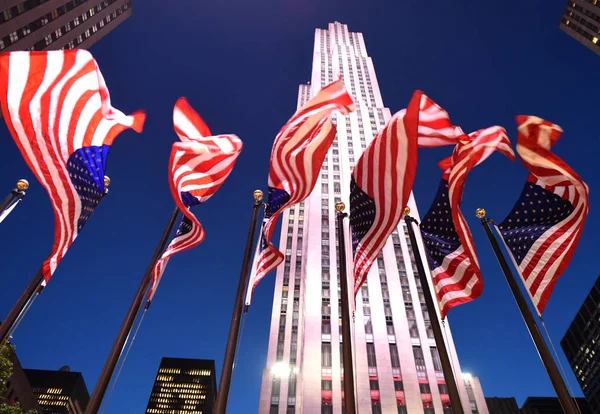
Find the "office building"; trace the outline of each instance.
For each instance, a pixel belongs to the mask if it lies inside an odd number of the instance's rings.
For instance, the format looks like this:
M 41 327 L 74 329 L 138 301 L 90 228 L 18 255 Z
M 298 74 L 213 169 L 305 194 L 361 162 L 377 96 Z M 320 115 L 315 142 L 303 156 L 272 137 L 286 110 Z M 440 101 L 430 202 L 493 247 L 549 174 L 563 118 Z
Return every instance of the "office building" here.
M 53 414 L 83 414 L 89 401 L 89 394 L 85 382 L 81 373 L 77 372 L 70 372 L 69 367 L 63 367 L 59 371 L 28 369 L 24 370 L 30 385 L 36 397 L 42 413 Z
M 25 413 L 31 410 L 36 410 L 41 414 L 40 407 L 37 402 L 37 399 L 30 385 L 25 372 L 21 365 L 16 353 L 13 353 L 10 358 L 10 362 L 12 363 L 12 375 L 6 384 L 7 390 L 5 398 L 5 402 L 10 405 L 14 405 L 18 403 Z
M 567 331 L 561 342 L 561 346 L 585 396 L 593 412 L 600 413 L 600 276 L 590 292 Z
M 175 358 L 162 358 L 145 414 L 169 414 L 173 413 L 184 414 L 205 414 L 212 413 L 216 397 L 216 377 L 214 360 Z
M 521 408 L 521 414 L 565 414 L 557 397 L 528 397 Z M 584 398 L 575 398 L 575 402 L 579 409 L 581 414 L 593 414 L 598 412 L 592 410 Z
M 559 28 L 595 53 L 600 55 L 600 45 L 599 41 L 600 35 L 600 3 L 596 0 L 568 0 L 560 23 Z
M 131 0 L 2 0 L 0 6 L 0 52 L 23 50 L 54 50 L 80 48 L 87 49 L 119 25 L 132 14 Z
M 327 30 L 316 29 L 311 79 L 308 84 L 300 85 L 297 106 L 302 106 L 324 86 L 342 77 L 357 106 L 357 110 L 348 116 L 336 115 L 337 136 L 324 162 L 318 182 L 309 199 L 283 212 L 279 250 L 285 253 L 285 262 L 277 269 L 267 362 L 263 375 L 259 409 L 260 414 L 321 413 L 342 413 L 343 397 L 340 323 L 341 319 L 336 233 L 335 204 L 341 200 L 349 207 L 350 173 L 364 149 L 391 116 L 391 112 L 383 103 L 372 60 L 368 55 L 362 33 L 349 32 L 347 25 L 330 23 Z M 432 289 L 421 285 L 416 273 L 414 254 L 403 220 L 387 243 L 382 254 L 372 268 L 366 282 L 357 296 L 353 343 L 357 408 L 360 413 L 449 413 L 449 397 L 431 327 L 429 314 L 425 308 L 423 289 Z M 446 322 L 445 331 L 463 406 L 471 407 L 471 400 L 464 382 L 460 381 L 461 371 L 451 333 Z M 488 413 L 482 393 L 480 397 L 473 412 Z M 408 203 L 412 214 L 420 221 L 413 196 Z M 424 263 L 426 258 L 420 241 Z
M 520 410 L 517 403 L 516 399 L 513 397 L 486 397 L 485 400 L 490 414 L 520 414 Z

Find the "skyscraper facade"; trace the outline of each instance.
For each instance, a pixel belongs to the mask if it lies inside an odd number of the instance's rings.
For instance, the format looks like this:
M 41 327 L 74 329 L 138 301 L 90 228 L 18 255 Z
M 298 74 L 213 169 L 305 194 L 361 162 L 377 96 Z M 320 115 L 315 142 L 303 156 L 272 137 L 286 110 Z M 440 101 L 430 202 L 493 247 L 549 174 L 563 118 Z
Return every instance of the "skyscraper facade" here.
M 212 413 L 216 395 L 216 377 L 214 360 L 178 358 L 162 358 L 145 414 L 170 414 L 174 413 L 187 414 L 193 414 Z
M 560 23 L 559 28 L 595 53 L 600 55 L 600 3 L 596 0 L 568 0 Z
M 600 412 L 600 277 L 599 277 L 570 326 L 562 340 L 561 345 L 572 369 L 591 408 L 593 412 Z
M 0 52 L 23 50 L 54 50 L 80 48 L 87 49 L 116 27 L 132 14 L 131 0 L 1 0 L 0 5 Z
M 57 371 L 29 369 L 24 370 L 30 385 L 37 398 L 42 413 L 51 414 L 83 414 L 89 402 L 89 394 L 85 382 L 81 373 L 77 372 L 71 372 L 69 367 L 64 367 Z
M 341 200 L 348 206 L 351 170 L 364 149 L 391 116 L 391 112 L 383 104 L 372 60 L 368 55 L 362 34 L 349 32 L 347 26 L 337 22 L 324 29 L 316 29 L 311 82 L 299 86 L 298 107 L 304 104 L 324 86 L 341 76 L 358 109 L 348 116 L 336 115 L 337 135 L 322 167 L 320 177 L 311 196 L 306 201 L 284 211 L 279 249 L 285 253 L 285 262 L 277 269 L 267 364 L 263 374 L 259 413 L 343 413 L 343 372 L 341 353 L 341 305 L 337 252 L 335 204 Z M 425 308 L 423 289 L 416 274 L 415 257 L 403 220 L 387 243 L 356 298 L 356 308 L 353 332 L 354 371 L 358 411 L 362 413 L 448 413 L 449 398 L 430 322 L 430 316 Z M 461 370 L 447 322 L 444 328 L 457 379 L 461 379 Z M 459 388 L 464 407 L 471 407 L 471 399 L 464 382 L 459 380 Z M 475 393 L 482 396 L 472 412 L 488 414 L 480 387 Z M 411 214 L 420 220 L 412 195 L 410 201 Z M 349 242 L 347 256 L 351 257 Z

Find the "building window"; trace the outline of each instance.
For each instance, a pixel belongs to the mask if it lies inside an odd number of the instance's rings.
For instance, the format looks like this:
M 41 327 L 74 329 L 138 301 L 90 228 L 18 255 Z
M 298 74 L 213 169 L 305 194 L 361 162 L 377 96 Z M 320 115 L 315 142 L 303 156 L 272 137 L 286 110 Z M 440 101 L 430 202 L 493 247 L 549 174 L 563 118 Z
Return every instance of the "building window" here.
M 389 345 L 390 351 L 391 363 L 393 368 L 398 368 L 400 367 L 400 363 L 398 350 L 396 344 L 391 344 Z
M 420 383 L 419 386 L 420 386 L 420 390 L 421 394 L 431 394 L 431 390 L 429 384 L 427 383 Z
M 431 350 L 431 354 L 435 371 L 438 372 L 442 372 L 442 366 L 440 356 L 438 351 L 436 347 L 432 347 Z
M 373 343 L 368 343 L 366 344 L 367 350 L 367 358 L 368 366 L 371 367 L 375 367 L 377 366 L 376 362 L 376 358 L 375 347 Z
M 425 372 L 426 370 L 423 352 L 420 346 L 413 346 L 413 353 L 415 361 L 415 363 L 417 371 Z
M 331 344 L 329 343 L 322 343 L 322 351 L 321 355 L 322 359 L 322 367 L 330 368 L 331 366 Z

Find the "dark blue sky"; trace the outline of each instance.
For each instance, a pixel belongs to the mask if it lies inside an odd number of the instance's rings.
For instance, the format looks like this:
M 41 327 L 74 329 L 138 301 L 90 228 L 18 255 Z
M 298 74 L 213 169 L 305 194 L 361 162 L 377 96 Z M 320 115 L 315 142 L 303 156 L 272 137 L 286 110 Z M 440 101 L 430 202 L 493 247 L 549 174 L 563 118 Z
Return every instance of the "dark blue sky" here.
M 566 132 L 555 149 L 591 186 L 591 213 L 572 264 L 558 283 L 544 316 L 557 345 L 597 276 L 599 267 L 588 258 L 598 254 L 594 234 L 600 227 L 596 213 L 597 155 L 600 145 L 597 123 L 598 73 L 600 58 L 557 29 L 565 2 L 534 0 L 526 2 L 395 1 L 185 0 L 174 2 L 135 0 L 133 17 L 91 49 L 111 90 L 113 105 L 127 113 L 142 108 L 149 114 L 143 135 L 127 132 L 118 137 L 109 158 L 108 173 L 112 179 L 111 191 L 93 216 L 16 333 L 14 342 L 24 367 L 54 369 L 66 364 L 83 373 L 91 393 L 120 325 L 173 206 L 167 182 L 167 165 L 171 144 L 177 139 L 172 128 L 172 107 L 179 96 L 186 96 L 215 133 L 236 133 L 246 145 L 229 180 L 210 201 L 194 210 L 208 232 L 204 244 L 172 259 L 107 408 L 106 413 L 137 414 L 145 409 L 160 359 L 164 356 L 215 359 L 220 371 L 248 222 L 253 189 L 266 187 L 269 153 L 274 136 L 295 110 L 298 84 L 310 80 L 314 30 L 336 20 L 348 24 L 350 30 L 364 32 L 368 52 L 373 58 L 385 104 L 394 112 L 406 106 L 414 89 L 421 89 L 449 111 L 453 121 L 469 131 L 497 124 L 505 126 L 515 143 L 515 114 L 535 114 L 561 125 Z M 472 227 L 485 281 L 484 292 L 480 299 L 450 311 L 449 318 L 463 370 L 479 376 L 486 396 L 516 396 L 520 403 L 528 396 L 554 394 L 483 232 L 472 212 L 482 206 L 499 222 L 507 214 L 521 191 L 527 173 L 521 164 L 496 155 L 470 174 L 462 207 Z M 0 128 L 0 192 L 8 192 L 20 176 L 32 181 L 26 200 L 1 226 L 0 319 L 4 316 L 49 252 L 53 237 L 53 219 L 47 195 L 24 163 L 6 128 Z M 255 412 L 266 357 L 274 275 L 269 275 L 260 285 L 247 320 L 230 403 L 230 413 Z M 451 151 L 421 149 L 414 193 L 424 215 L 432 200 L 441 174 L 435 163 Z M 581 393 L 569 368 L 571 384 Z

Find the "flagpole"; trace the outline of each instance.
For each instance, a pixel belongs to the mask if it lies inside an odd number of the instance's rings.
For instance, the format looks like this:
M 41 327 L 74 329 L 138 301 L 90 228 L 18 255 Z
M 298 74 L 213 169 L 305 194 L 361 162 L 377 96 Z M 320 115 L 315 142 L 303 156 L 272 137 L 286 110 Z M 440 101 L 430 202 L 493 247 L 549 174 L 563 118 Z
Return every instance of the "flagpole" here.
M 24 316 L 24 311 L 28 310 L 28 306 L 36 293 L 39 294 L 45 288 L 43 273 L 43 269 L 40 268 L 15 304 L 13 306 L 6 318 L 0 325 L 0 346 L 5 343 L 16 328 L 15 323 Z M 17 183 L 17 190 L 22 193 L 21 199 L 25 196 L 25 190 L 29 187 L 29 183 L 25 179 L 20 179 Z M 105 196 L 108 192 L 108 187 L 110 184 L 110 177 L 104 176 Z
M 407 225 L 408 234 L 410 239 L 421 284 L 427 309 L 430 317 L 434 338 L 440 359 L 443 373 L 448 389 L 448 393 L 453 414 L 463 414 L 464 412 L 457 384 L 448 350 L 444 338 L 441 326 L 440 321 L 437 317 L 437 313 L 434 301 L 431 293 L 430 286 L 421 257 L 416 237 L 412 223 L 419 224 L 410 214 L 410 208 L 406 207 L 404 211 L 404 219 Z
M 255 236 L 259 209 L 265 204 L 262 201 L 263 195 L 263 191 L 257 190 L 253 193 L 255 202 L 254 203 L 242 265 L 233 312 L 220 379 L 217 395 L 217 399 L 214 414 L 225 414 L 226 412 L 231 382 L 233 367 L 236 351 L 239 333 L 240 321 L 244 306 L 244 298 L 247 287 L 252 252 Z
M 16 322 L 19 318 L 36 292 L 41 292 L 44 286 L 42 283 L 44 281 L 42 269 L 40 268 L 12 308 L 9 313 L 0 325 L 0 347 L 9 339 L 12 330 Z
M 17 180 L 16 188 L 12 190 L 10 194 L 0 203 L 0 223 L 10 212 L 10 208 L 16 200 L 17 203 L 22 200 L 26 196 L 25 190 L 29 189 L 29 184 L 27 180 L 23 179 Z
M 558 397 L 563 410 L 567 414 L 575 414 L 578 412 L 574 405 L 573 400 L 550 352 L 524 296 L 521 291 L 509 267 L 508 263 L 501 250 L 498 241 L 494 236 L 490 227 L 491 219 L 486 218 L 486 212 L 483 208 L 476 209 L 476 216 L 479 218 L 506 279 L 536 348 Z
M 162 255 L 170 239 L 170 235 L 177 222 L 179 214 L 179 208 L 175 207 L 167 224 L 149 265 L 141 281 L 138 289 L 123 322 L 116 339 L 108 356 L 100 376 L 96 384 L 88 405 L 84 414 L 96 414 L 100 407 L 108 386 L 126 342 L 136 318 L 142 306 L 144 298 L 152 279 L 152 272 L 156 262 Z
M 342 332 L 344 393 L 345 414 L 356 414 L 356 408 L 353 363 L 352 340 L 351 334 L 349 292 L 348 286 L 347 267 L 344 226 L 344 218 L 348 216 L 344 211 L 345 207 L 344 203 L 338 202 L 335 206 L 337 213 L 338 234 L 337 234 L 339 246 L 338 258 L 340 269 L 341 305 L 342 323 L 341 328 Z

